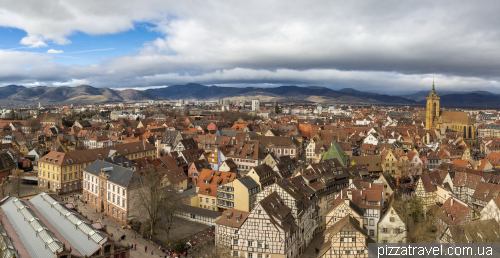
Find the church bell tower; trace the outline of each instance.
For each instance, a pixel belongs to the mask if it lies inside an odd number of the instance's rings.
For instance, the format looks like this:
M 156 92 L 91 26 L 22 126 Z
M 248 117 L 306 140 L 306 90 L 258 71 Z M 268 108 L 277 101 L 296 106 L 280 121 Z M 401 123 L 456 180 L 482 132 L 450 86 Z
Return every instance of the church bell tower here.
M 436 129 L 437 127 L 437 122 L 439 118 L 440 112 L 439 98 L 435 89 L 434 81 L 433 80 L 432 90 L 427 98 L 426 113 L 426 130 Z

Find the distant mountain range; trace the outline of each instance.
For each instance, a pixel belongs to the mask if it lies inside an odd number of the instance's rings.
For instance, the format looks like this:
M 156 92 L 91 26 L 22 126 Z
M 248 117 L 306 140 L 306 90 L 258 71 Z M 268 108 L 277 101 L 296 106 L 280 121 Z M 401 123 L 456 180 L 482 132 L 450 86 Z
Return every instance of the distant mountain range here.
M 163 98 L 174 100 L 182 99 L 191 100 L 206 100 L 229 99 L 236 100 L 243 99 L 248 100 L 255 99 L 259 99 L 263 101 L 290 102 L 310 102 L 333 103 L 363 103 L 392 104 L 414 104 L 417 102 L 403 97 L 372 93 L 363 92 L 352 89 L 343 89 L 338 91 L 323 87 L 311 86 L 307 87 L 289 86 L 285 86 L 269 88 L 241 87 L 230 87 L 206 86 L 192 83 L 193 84 L 168 86 L 164 88 L 148 89 L 147 91 Z
M 468 92 L 460 91 L 437 91 L 438 95 L 440 98 L 440 105 L 443 106 L 485 107 L 500 107 L 500 94 L 496 94 L 486 91 L 472 91 Z M 407 95 L 403 95 L 399 97 L 401 97 L 412 100 L 424 105 L 426 104 L 426 97 L 428 97 L 430 91 L 420 91 L 415 93 Z
M 46 87 L 42 86 L 36 87 L 28 87 L 13 85 L 2 87 L 0 87 L 0 106 L 17 105 L 38 104 L 39 101 L 43 104 L 72 104 L 79 105 L 84 104 L 113 102 L 132 101 L 155 100 L 161 100 L 164 99 L 146 91 L 140 91 L 132 89 L 122 90 L 115 90 L 107 88 L 97 88 L 87 85 L 82 85 L 75 87 L 69 87 L 65 86 L 59 87 Z
M 421 91 L 411 94 L 399 96 L 364 92 L 349 88 L 334 90 L 325 87 L 311 86 L 306 87 L 290 86 L 275 87 L 271 88 L 206 86 L 193 83 L 183 85 L 176 85 L 160 88 L 150 89 L 142 91 L 133 89 L 123 90 L 117 90 L 106 88 L 98 88 L 87 85 L 82 85 L 75 87 L 28 87 L 13 85 L 0 87 L 0 106 L 24 105 L 41 103 L 46 104 L 73 104 L 77 105 L 99 103 L 156 100 L 216 100 L 220 99 L 243 100 L 260 99 L 261 101 L 282 102 L 317 102 L 331 104 L 367 103 L 380 104 L 425 105 L 429 91 Z M 441 106 L 455 106 L 500 107 L 500 95 L 484 91 L 461 92 L 449 91 L 438 91 L 441 101 Z

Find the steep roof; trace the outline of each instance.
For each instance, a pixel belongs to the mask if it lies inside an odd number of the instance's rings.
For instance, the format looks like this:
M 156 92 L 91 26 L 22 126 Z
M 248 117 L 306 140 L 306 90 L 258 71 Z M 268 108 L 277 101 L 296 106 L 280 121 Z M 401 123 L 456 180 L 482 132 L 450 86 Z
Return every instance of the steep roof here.
M 236 179 L 238 181 L 244 186 L 248 189 L 251 189 L 259 187 L 259 186 L 251 177 L 245 176 L 247 177 L 243 177 Z
M 222 213 L 221 218 L 215 221 L 216 224 L 218 224 L 231 227 L 238 228 L 243 224 L 250 213 L 245 211 L 239 210 L 232 208 L 228 209 Z
M 321 160 L 336 159 L 344 166 L 346 165 L 346 162 L 348 158 L 347 155 L 343 149 L 337 141 L 334 141 L 330 147 L 327 151 L 323 156 Z
M 285 231 L 289 231 L 294 232 L 297 227 L 295 224 L 295 218 L 291 214 L 292 209 L 285 205 L 283 201 L 277 192 L 273 192 L 266 197 L 260 201 L 260 205 L 270 218 L 271 222 L 278 227 Z
M 434 206 L 436 210 L 435 215 L 442 219 L 446 224 L 451 225 L 458 225 L 465 221 L 466 217 L 472 210 L 469 206 L 459 201 L 449 197 L 441 207 Z

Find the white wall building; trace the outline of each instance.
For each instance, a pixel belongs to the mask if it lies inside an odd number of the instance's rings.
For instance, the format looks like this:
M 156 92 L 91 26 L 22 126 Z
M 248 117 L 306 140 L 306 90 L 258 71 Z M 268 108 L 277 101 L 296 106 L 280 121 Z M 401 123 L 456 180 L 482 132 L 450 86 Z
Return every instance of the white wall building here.
M 259 111 L 260 109 L 260 101 L 258 100 L 252 100 L 252 111 Z

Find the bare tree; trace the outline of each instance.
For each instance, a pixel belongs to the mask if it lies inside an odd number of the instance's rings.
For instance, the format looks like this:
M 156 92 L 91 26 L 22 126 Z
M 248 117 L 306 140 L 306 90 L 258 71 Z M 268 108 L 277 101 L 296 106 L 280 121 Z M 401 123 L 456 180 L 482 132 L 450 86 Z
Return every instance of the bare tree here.
M 150 165 L 141 171 L 141 178 L 134 182 L 133 191 L 131 194 L 133 209 L 142 212 L 141 214 L 137 214 L 137 216 L 146 219 L 149 229 L 150 235 L 154 235 L 155 228 L 159 225 L 168 232 L 172 229 L 173 217 L 173 213 L 177 208 L 178 203 L 180 203 L 180 199 L 179 194 L 173 186 L 173 185 L 165 183 L 165 171 L 163 168 L 152 165 Z
M 17 169 L 13 172 L 12 176 L 13 180 L 13 189 L 19 198 L 22 189 L 23 173 L 21 170 Z
M 167 110 L 162 110 L 161 113 L 169 117 L 173 118 L 177 116 L 179 112 L 178 111 L 178 110 L 169 109 Z
M 32 119 L 28 119 L 30 120 L 23 121 L 23 125 L 27 128 L 28 133 L 33 134 L 37 132 L 40 128 L 40 123 L 39 119 L 34 119 L 34 118 Z
M 396 193 L 393 207 L 405 224 L 405 229 L 400 232 L 400 234 L 406 233 L 406 243 L 431 243 L 435 242 L 439 232 L 434 219 L 434 215 L 430 212 L 426 211 L 420 199 L 415 197 L 408 199 Z
M 4 198 L 6 196 L 5 191 L 6 193 L 6 188 L 8 180 L 5 180 L 1 182 L 0 185 L 0 196 L 1 194 L 0 198 Z
M 230 247 L 222 245 L 215 245 L 215 240 L 213 236 L 208 236 L 201 239 L 195 243 L 190 250 L 189 253 L 191 257 L 198 257 L 217 258 L 221 257 L 222 258 L 239 257 L 237 256 L 232 256 L 232 252 Z
M 256 120 L 260 119 L 256 114 L 249 112 L 238 112 L 226 111 L 218 114 L 219 115 L 227 122 L 231 123 L 235 123 L 237 120 L 241 118 L 241 119 L 246 121 L 251 120 Z
M 180 208 L 181 201 L 181 197 L 177 190 L 173 189 L 172 185 L 168 185 L 167 188 L 169 193 L 169 197 L 163 204 L 160 208 L 160 228 L 166 232 L 167 236 L 167 242 L 170 242 L 169 236 L 171 231 L 175 228 L 176 213 L 179 212 Z

